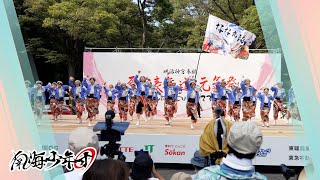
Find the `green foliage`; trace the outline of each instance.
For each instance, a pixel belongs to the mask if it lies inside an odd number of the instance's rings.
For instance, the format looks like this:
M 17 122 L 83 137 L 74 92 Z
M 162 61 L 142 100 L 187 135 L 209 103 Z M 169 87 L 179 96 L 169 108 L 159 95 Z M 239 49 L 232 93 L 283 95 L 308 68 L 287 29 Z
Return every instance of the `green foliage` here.
M 208 15 L 211 14 L 233 23 L 238 24 L 244 28 L 256 34 L 257 38 L 253 48 L 264 48 L 266 47 L 256 8 L 251 0 L 138 0 L 44 0 L 26 0 L 22 1 L 14 0 L 20 23 L 28 50 L 32 53 L 35 58 L 53 64 L 61 64 L 68 65 L 70 75 L 75 72 L 75 66 L 82 64 L 82 53 L 85 46 L 90 47 L 143 47 L 166 48 L 179 48 L 177 47 L 197 48 L 201 47 L 206 27 Z M 266 37 L 273 37 L 273 31 L 269 35 L 265 34 Z

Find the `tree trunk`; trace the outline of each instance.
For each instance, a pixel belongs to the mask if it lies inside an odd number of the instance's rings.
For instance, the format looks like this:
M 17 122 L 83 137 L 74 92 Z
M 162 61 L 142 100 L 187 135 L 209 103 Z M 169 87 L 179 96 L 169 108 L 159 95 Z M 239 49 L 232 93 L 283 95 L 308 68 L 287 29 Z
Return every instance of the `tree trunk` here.
M 76 65 L 74 62 L 70 61 L 68 63 L 68 76 L 71 77 L 75 77 L 75 73 Z
M 144 49 L 146 46 L 146 35 L 147 33 L 146 24 L 143 16 L 141 16 L 141 20 L 143 29 L 142 38 L 142 44 L 141 44 Z
M 147 29 L 147 24 L 146 15 L 144 11 L 145 7 L 146 0 L 140 1 L 142 0 L 138 0 L 137 3 L 140 17 L 143 30 L 142 35 L 142 40 L 141 45 L 144 49 L 146 47 L 146 43 Z

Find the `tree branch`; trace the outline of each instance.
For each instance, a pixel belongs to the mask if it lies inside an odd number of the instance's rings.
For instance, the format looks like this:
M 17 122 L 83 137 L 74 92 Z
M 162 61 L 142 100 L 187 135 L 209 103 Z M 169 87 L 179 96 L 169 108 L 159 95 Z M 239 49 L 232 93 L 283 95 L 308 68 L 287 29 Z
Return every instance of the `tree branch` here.
M 228 0 L 228 7 L 233 17 L 235 22 L 237 23 L 235 24 L 239 24 L 238 20 L 236 19 L 238 18 L 236 18 L 231 6 L 230 0 Z
M 230 19 L 234 19 L 230 16 L 229 15 L 225 10 L 224 12 L 223 8 L 215 1 L 217 0 L 213 0 L 213 1 L 215 4 L 221 11 L 222 12 Z

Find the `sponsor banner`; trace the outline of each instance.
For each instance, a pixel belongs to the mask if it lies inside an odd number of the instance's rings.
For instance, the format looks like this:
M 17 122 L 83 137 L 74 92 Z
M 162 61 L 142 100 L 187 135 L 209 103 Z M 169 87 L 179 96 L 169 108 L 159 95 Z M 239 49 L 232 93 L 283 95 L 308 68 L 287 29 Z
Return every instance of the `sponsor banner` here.
M 119 150 L 123 152 L 126 157 L 126 162 L 133 162 L 134 158 L 134 151 L 139 151 L 141 150 L 148 151 L 155 163 L 178 163 L 189 164 L 194 152 L 199 149 L 199 135 L 159 135 L 127 134 L 122 137 L 121 146 Z M 306 144 L 298 144 L 294 137 L 273 137 L 269 136 L 264 138 L 264 140 L 260 150 L 257 153 L 257 155 L 253 162 L 255 165 L 278 166 L 281 164 L 285 164 L 289 166 L 304 166 L 309 159 L 309 146 Z M 55 136 L 58 143 L 58 147 L 54 147 L 59 153 L 63 153 L 68 147 L 68 133 L 55 133 Z M 100 142 L 101 147 L 108 142 Z M 42 147 L 50 147 L 50 145 L 45 145 Z M 103 158 L 99 154 L 98 159 Z
M 168 72 L 171 79 L 185 89 L 184 78 L 190 76 L 195 76 L 196 72 L 197 62 L 199 54 L 195 53 L 115 53 L 93 52 L 84 52 L 84 75 L 92 76 L 96 77 L 98 83 L 103 84 L 105 81 L 108 84 L 115 84 L 119 81 L 129 84 L 133 83 L 133 79 L 139 69 L 141 71 L 141 75 L 146 76 L 164 96 L 163 82 Z M 211 53 L 201 54 L 197 76 L 198 84 L 201 90 L 201 98 L 200 103 L 204 111 L 201 113 L 203 117 L 211 117 L 212 115 L 210 96 L 213 84 L 222 79 L 226 80 L 229 89 L 231 85 L 238 85 L 244 77 L 251 79 L 252 84 L 257 90 L 261 87 L 271 87 L 281 78 L 281 58 L 280 54 L 252 54 L 247 61 L 236 61 L 230 56 L 223 56 Z M 183 91 L 178 98 L 178 108 L 177 117 L 186 117 L 186 90 Z M 103 89 L 100 95 L 102 95 L 100 108 L 100 112 L 103 113 L 106 111 L 106 98 Z M 163 115 L 164 103 L 161 97 L 158 106 L 158 116 Z M 259 115 L 259 108 L 256 109 L 257 118 Z M 276 60 L 271 62 L 271 57 Z M 114 106 L 117 108 L 117 104 Z

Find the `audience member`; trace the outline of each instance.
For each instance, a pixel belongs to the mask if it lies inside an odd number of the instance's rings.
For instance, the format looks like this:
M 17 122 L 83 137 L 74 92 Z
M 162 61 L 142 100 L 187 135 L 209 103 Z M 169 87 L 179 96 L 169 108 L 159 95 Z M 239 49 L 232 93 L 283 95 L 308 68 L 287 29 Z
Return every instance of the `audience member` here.
M 191 163 L 194 167 L 196 172 L 197 172 L 204 168 L 205 167 L 206 167 L 207 160 L 206 159 L 206 158 L 200 155 L 200 151 L 196 151 L 194 154 L 194 156 L 191 160 Z
M 196 174 L 191 177 L 195 180 L 211 180 L 234 179 L 247 179 L 264 180 L 268 178 L 256 172 L 254 167 L 252 164 L 252 160 L 255 156 L 257 151 L 259 150 L 262 143 L 263 137 L 261 132 L 254 123 L 250 122 L 237 122 L 233 124 L 230 130 L 229 135 L 227 138 L 229 149 L 228 155 L 222 159 L 222 164 L 218 165 L 207 167 L 201 170 Z
M 210 163 L 214 165 L 216 164 L 220 164 L 222 157 L 224 157 L 228 152 L 227 140 L 230 128 L 233 124 L 227 120 L 225 120 L 223 116 L 222 116 L 224 112 L 222 108 L 218 107 L 219 108 L 215 108 L 214 112 L 215 116 L 213 120 L 208 123 L 203 132 L 203 133 L 200 138 L 200 155 L 204 157 L 209 157 L 207 158 L 211 159 Z
M 71 132 L 71 133 L 69 137 L 68 148 L 76 154 L 77 154 L 83 149 L 87 147 L 94 147 L 97 151 L 98 154 L 99 150 L 99 142 L 98 137 L 93 131 L 93 130 L 86 127 L 80 127 Z M 61 179 L 70 180 L 81 180 L 83 176 L 79 175 L 80 171 L 81 170 L 73 170 L 75 171 L 68 172 L 64 174 L 60 175 L 55 178 L 57 180 L 63 180 Z
M 139 153 L 136 157 L 132 166 L 132 171 L 131 176 L 132 180 L 164 180 L 164 179 L 157 171 L 154 166 L 153 161 L 149 155 L 144 153 Z
M 125 162 L 118 160 L 108 159 L 104 159 L 102 160 L 96 160 L 93 164 L 83 176 L 82 180 L 128 180 L 129 178 L 129 168 Z

